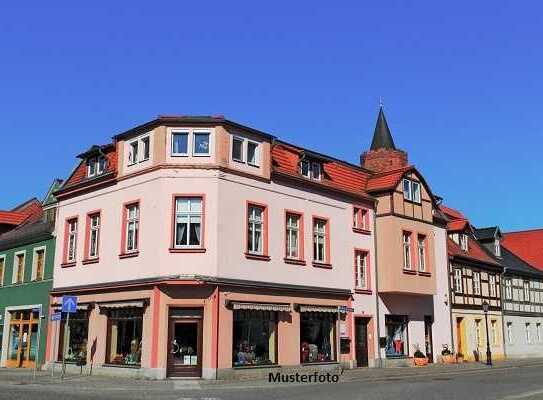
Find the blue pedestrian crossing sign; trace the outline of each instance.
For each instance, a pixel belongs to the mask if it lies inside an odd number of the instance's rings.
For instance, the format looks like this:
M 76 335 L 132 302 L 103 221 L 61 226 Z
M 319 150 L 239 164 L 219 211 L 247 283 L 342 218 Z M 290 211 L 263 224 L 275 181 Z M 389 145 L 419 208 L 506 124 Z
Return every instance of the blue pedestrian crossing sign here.
M 75 313 L 77 310 L 77 297 L 75 296 L 63 296 L 62 299 L 62 312 L 69 313 Z
M 62 318 L 62 313 L 60 312 L 56 312 L 51 314 L 51 321 L 60 321 Z

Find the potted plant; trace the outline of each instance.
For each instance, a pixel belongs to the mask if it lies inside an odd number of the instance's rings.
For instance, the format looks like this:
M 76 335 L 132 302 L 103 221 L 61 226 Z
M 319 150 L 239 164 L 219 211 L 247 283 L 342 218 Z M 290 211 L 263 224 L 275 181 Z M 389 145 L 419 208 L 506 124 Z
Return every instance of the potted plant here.
M 441 353 L 442 357 L 443 363 L 450 364 L 456 363 L 456 358 L 453 353 L 449 350 L 448 345 L 444 344 L 446 345 L 443 345 L 443 349 Z
M 456 356 L 457 362 L 459 363 L 463 363 L 464 361 L 464 357 L 462 353 L 458 352 Z
M 416 351 L 414 353 L 414 362 L 415 366 L 426 366 L 428 363 L 428 359 L 422 351 L 417 347 Z

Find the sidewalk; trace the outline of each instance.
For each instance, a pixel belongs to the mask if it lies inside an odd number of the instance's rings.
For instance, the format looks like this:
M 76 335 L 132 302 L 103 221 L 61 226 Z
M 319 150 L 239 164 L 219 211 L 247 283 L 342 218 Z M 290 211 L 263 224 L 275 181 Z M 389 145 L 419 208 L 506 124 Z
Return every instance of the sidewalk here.
M 239 389 L 260 388 L 275 385 L 267 380 L 226 381 L 222 380 L 164 380 L 160 381 L 148 380 L 137 380 L 125 378 L 97 376 L 75 375 L 68 375 L 62 381 L 59 374 L 52 378 L 49 371 L 38 371 L 34 380 L 32 370 L 9 369 L 2 368 L 0 372 L 0 386 L 7 385 L 29 385 L 37 388 L 41 386 L 53 386 L 71 388 L 75 385 L 81 390 L 90 390 L 98 388 L 106 390 L 139 390 L 153 391 L 176 390 L 225 389 Z M 450 376 L 473 373 L 484 373 L 485 371 L 526 367 L 543 367 L 543 358 L 497 361 L 492 367 L 479 363 L 447 364 L 436 364 L 423 367 L 411 367 L 380 369 L 376 368 L 363 368 L 351 370 L 347 370 L 340 376 L 339 383 L 363 381 L 369 382 L 390 381 L 413 378 L 420 378 L 436 376 Z M 306 385 L 309 383 L 288 383 L 288 385 Z

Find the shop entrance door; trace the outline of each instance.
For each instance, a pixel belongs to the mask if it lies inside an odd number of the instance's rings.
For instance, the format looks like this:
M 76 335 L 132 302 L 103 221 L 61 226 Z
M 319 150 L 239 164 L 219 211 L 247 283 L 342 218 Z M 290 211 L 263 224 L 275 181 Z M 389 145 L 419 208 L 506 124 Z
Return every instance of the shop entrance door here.
M 426 316 L 424 317 L 425 327 L 425 352 L 429 363 L 433 363 L 433 344 L 432 333 L 433 317 L 431 316 Z
M 457 318 L 456 321 L 457 341 L 457 353 L 461 353 L 462 354 L 464 353 L 463 344 L 463 333 L 462 326 L 463 318 Z
M 202 323 L 201 319 L 176 319 L 170 318 L 169 327 L 169 337 L 168 364 L 167 373 L 168 377 L 201 377 L 202 365 Z
M 21 311 L 15 311 L 10 314 L 9 332 L 8 355 L 6 362 L 7 368 L 34 368 L 37 354 L 37 347 L 38 327 L 39 317 L 38 313 L 30 310 L 23 310 Z
M 366 318 L 355 318 L 355 347 L 356 353 L 357 367 L 368 367 L 368 341 L 367 328 L 369 320 Z

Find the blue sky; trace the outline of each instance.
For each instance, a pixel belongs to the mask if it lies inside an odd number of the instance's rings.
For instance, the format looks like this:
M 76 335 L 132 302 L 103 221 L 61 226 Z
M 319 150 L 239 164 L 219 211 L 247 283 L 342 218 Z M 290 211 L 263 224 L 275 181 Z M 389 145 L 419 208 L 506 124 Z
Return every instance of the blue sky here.
M 541 176 L 543 65 L 543 5 L 535 1 L 514 2 L 356 1 L 329 2 L 289 1 L 238 1 L 234 2 L 129 1 L 107 2 L 6 2 L 0 13 L 0 132 L 2 153 L 0 160 L 2 187 L 0 209 L 9 208 L 31 196 L 42 197 L 53 177 L 66 177 L 75 165 L 75 156 L 94 143 L 106 143 L 116 133 L 162 114 L 225 114 L 228 118 L 270 132 L 284 139 L 355 163 L 370 143 L 381 95 L 384 99 L 386 115 L 397 145 L 408 152 L 411 161 L 423 172 L 435 193 L 444 197 L 448 205 L 462 209 L 477 226 L 498 224 L 506 231 L 542 226 L 543 180 Z

